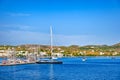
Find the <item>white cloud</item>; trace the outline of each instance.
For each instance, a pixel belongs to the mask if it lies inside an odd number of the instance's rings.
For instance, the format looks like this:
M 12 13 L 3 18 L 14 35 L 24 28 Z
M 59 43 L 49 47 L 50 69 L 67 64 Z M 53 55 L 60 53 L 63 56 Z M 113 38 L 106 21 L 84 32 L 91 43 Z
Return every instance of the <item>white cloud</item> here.
M 11 31 L 7 32 L 0 32 L 0 44 L 17 44 L 15 45 L 20 44 L 43 44 L 50 45 L 50 34 L 47 34 L 38 32 L 22 31 Z M 112 39 L 114 38 L 105 38 L 101 36 L 89 35 L 75 35 L 71 36 L 69 35 L 70 36 L 66 35 L 54 35 L 53 33 L 53 45 L 62 45 L 66 46 L 71 45 L 90 45 L 105 44 L 113 44 L 117 42 L 118 41 L 119 41 L 118 39 L 114 40 Z
M 29 30 L 31 27 L 32 26 L 18 24 L 0 24 L 0 27 L 3 28 L 12 30 L 14 28 L 17 30 Z
M 8 15 L 13 16 L 31 16 L 31 14 L 25 13 L 8 13 Z
M 1 37 L 0 42 L 0 43 L 13 44 L 40 44 L 38 43 L 43 44 L 48 44 L 49 42 L 48 38 L 49 40 L 49 35 L 47 34 L 45 34 L 37 32 L 22 31 L 14 31 L 2 32 L 1 30 L 0 35 Z

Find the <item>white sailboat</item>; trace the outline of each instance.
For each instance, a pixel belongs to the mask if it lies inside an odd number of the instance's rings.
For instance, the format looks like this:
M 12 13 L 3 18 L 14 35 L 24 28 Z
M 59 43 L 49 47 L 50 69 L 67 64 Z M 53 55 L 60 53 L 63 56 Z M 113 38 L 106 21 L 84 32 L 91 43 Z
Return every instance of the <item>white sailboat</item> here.
M 53 38 L 52 33 L 52 27 L 50 27 L 50 51 L 51 55 L 50 53 L 50 59 L 46 60 L 40 60 L 35 63 L 42 64 L 62 64 L 62 61 L 58 61 L 54 59 L 58 59 L 57 58 L 53 56 L 53 41 L 52 36 Z
M 82 59 L 82 61 L 86 61 L 87 58 L 85 56 L 85 51 L 84 51 Z
M 51 59 L 57 59 L 57 57 L 54 57 L 53 54 L 53 39 L 52 30 L 52 26 L 50 26 L 50 37 L 51 41 L 50 39 L 51 43 L 50 46 L 51 50 L 50 48 L 51 52 Z
M 84 57 L 83 56 L 82 61 L 86 61 L 86 58 Z

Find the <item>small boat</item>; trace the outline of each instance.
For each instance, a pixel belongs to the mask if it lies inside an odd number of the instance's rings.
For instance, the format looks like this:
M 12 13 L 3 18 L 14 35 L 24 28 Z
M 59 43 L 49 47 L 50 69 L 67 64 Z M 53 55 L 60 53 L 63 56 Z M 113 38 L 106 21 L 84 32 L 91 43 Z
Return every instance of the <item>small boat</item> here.
M 41 59 L 35 63 L 39 64 L 62 64 L 63 62 L 62 61 L 58 61 L 57 59 L 58 58 L 53 56 L 53 52 L 52 41 L 53 41 L 52 38 L 52 27 L 50 27 L 50 33 L 51 43 L 50 47 L 51 45 L 50 51 L 51 49 L 51 54 L 49 59 L 45 60 L 41 60 Z
M 86 61 L 87 60 L 86 55 L 86 51 L 84 51 L 82 59 L 82 61 Z
M 86 58 L 84 57 L 83 56 L 82 61 L 86 61 Z
M 54 58 L 54 60 L 59 58 L 55 57 L 52 57 L 53 60 Z

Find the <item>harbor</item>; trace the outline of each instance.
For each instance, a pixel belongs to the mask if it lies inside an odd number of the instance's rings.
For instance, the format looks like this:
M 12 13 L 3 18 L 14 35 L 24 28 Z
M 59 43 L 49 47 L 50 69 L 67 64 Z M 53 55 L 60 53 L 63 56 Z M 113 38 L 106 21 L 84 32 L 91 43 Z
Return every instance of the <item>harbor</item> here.
M 120 22 L 120 0 L 0 0 L 0 80 L 120 80 Z
M 52 27 L 50 27 L 50 43 L 51 41 L 50 46 L 50 57 L 49 55 L 48 59 L 44 60 L 39 58 L 41 58 L 40 55 L 42 54 L 38 54 L 39 52 L 39 50 L 40 46 L 36 47 L 34 47 L 33 52 L 34 53 L 28 53 L 30 54 L 26 53 L 24 56 L 26 59 L 23 60 L 19 59 L 16 58 L 16 52 L 14 48 L 10 49 L 9 47 L 8 49 L 7 56 L 7 60 L 2 61 L 2 64 L 1 62 L 0 66 L 11 66 L 16 65 L 31 64 L 36 64 L 34 63 L 41 64 L 60 64 L 64 63 L 61 61 L 57 61 L 57 56 L 55 59 L 53 55 L 54 54 L 53 51 L 53 38 L 52 34 L 53 36 L 52 31 Z

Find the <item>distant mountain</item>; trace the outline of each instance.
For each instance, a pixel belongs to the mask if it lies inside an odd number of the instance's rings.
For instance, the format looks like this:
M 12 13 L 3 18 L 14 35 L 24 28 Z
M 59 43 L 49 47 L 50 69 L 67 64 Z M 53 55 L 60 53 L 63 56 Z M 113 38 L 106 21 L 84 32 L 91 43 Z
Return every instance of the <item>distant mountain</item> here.
M 87 46 L 82 46 L 85 47 L 108 47 L 108 45 L 85 45 Z
M 111 46 L 120 47 L 120 43 L 118 43 Z
M 21 45 L 17 45 L 20 47 L 34 47 L 32 48 L 37 47 L 45 47 L 43 48 L 49 47 L 49 45 L 45 45 L 33 44 L 25 44 Z
M 28 47 L 34 48 L 38 47 L 43 48 L 50 48 L 50 45 L 46 45 L 34 44 L 25 44 L 21 45 L 16 45 L 20 47 L 25 47 L 30 48 Z M 55 48 L 59 46 L 53 46 Z

